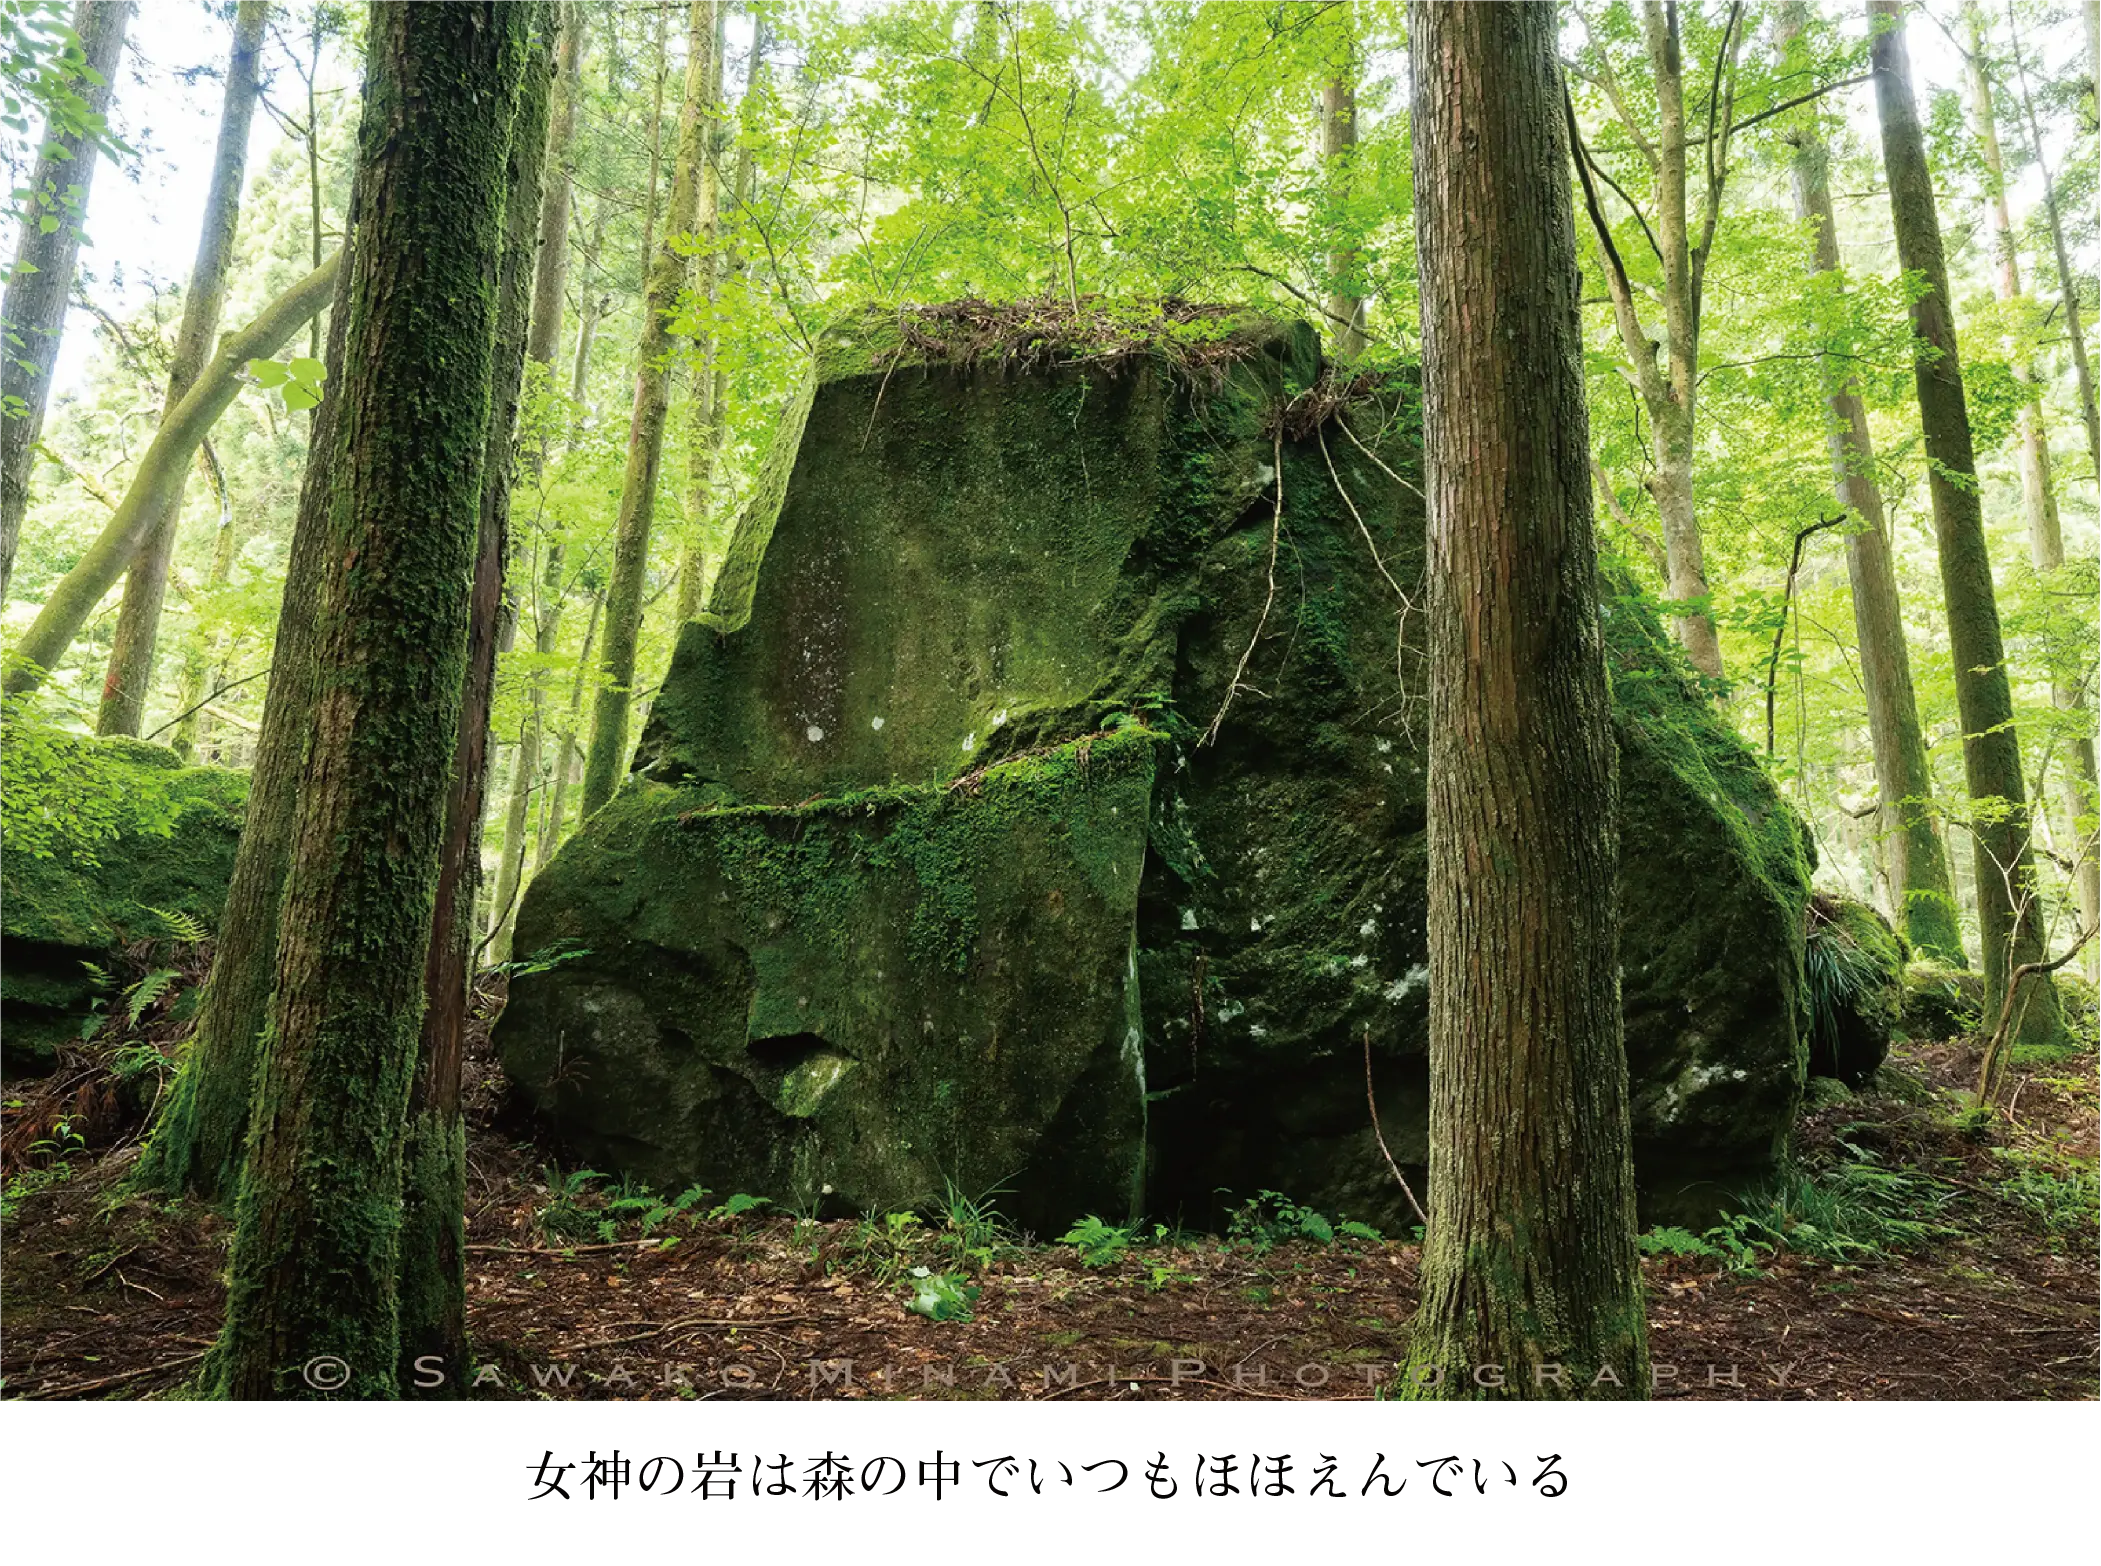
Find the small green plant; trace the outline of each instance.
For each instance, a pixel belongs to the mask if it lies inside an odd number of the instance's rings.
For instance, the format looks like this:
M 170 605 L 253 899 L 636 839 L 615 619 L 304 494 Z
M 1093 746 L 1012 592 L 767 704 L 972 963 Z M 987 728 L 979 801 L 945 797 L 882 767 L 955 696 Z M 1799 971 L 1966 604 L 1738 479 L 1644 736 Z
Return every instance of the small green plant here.
M 1111 1266 L 1121 1259 L 1132 1243 L 1132 1233 L 1130 1229 L 1113 1226 L 1090 1214 L 1075 1224 L 1060 1238 L 1059 1243 L 1073 1245 L 1078 1249 L 1082 1265 L 1091 1268 Z
M 1873 1260 L 1916 1249 L 1951 1230 L 1936 1219 L 1954 1191 L 1929 1177 L 1888 1169 L 1871 1153 L 1849 1143 L 1840 1143 L 1852 1160 L 1813 1172 L 1796 1169 L 1751 1195 L 1743 1211 L 1729 1215 L 1703 1237 L 1723 1253 L 1737 1270 L 1753 1270 L 1765 1259 L 1783 1250 L 1838 1265 Z
M 606 1198 L 597 1218 L 597 1231 L 602 1241 L 613 1242 L 623 1224 L 638 1225 L 641 1239 L 652 1238 L 660 1228 L 681 1220 L 689 1226 L 695 1217 L 694 1209 L 710 1194 L 705 1187 L 694 1185 L 675 1198 L 667 1199 L 631 1179 L 623 1179 L 620 1186 Z M 666 1249 L 678 1243 L 678 1236 L 668 1234 L 661 1243 Z
M 918 1266 L 911 1269 L 912 1297 L 906 1304 L 906 1310 L 934 1321 L 967 1321 L 982 1290 L 959 1275 L 932 1272 L 928 1267 Z
M 565 1175 L 556 1166 L 550 1165 L 543 1172 L 550 1199 L 535 1212 L 535 1224 L 549 1238 L 559 1240 L 580 1240 L 600 1233 L 601 1212 L 585 1204 L 585 1198 L 592 1194 L 592 1188 L 607 1177 L 596 1170 L 578 1170 Z
M 2095 1169 L 2076 1166 L 2061 1168 L 2041 1164 L 2009 1149 L 2000 1149 L 1997 1154 L 2013 1171 L 1997 1188 L 2000 1195 L 2031 1213 L 2052 1241 L 2083 1234 L 2091 1242 L 2097 1226 L 2097 1208 L 2101 1208 L 2101 1197 Z
M 939 1213 L 942 1225 L 942 1237 L 957 1267 L 984 1270 L 1011 1248 L 1012 1237 L 1004 1218 L 994 1209 L 995 1198 L 1009 1193 L 1001 1183 L 973 1197 L 967 1195 L 949 1178 Z
M 491 972 L 513 977 L 545 973 L 567 962 L 591 955 L 591 949 L 565 939 L 522 957 L 493 965 Z
M 145 1014 L 183 977 L 177 969 L 156 969 L 144 975 L 124 992 L 126 1004 L 126 1017 L 130 1026 L 136 1028 Z
M 1264 1189 L 1232 1210 L 1228 1217 L 1228 1243 L 1246 1245 L 1260 1253 L 1292 1240 L 1305 1240 L 1324 1245 L 1332 1243 L 1338 1232 L 1336 1225 L 1315 1209 L 1296 1202 L 1278 1192 Z M 1357 1238 L 1380 1238 L 1376 1231 L 1359 1223 L 1351 1233 Z
M 1657 1226 L 1636 1237 L 1638 1248 L 1643 1255 L 1706 1258 L 1720 1258 L 1723 1252 L 1686 1228 L 1672 1226 Z

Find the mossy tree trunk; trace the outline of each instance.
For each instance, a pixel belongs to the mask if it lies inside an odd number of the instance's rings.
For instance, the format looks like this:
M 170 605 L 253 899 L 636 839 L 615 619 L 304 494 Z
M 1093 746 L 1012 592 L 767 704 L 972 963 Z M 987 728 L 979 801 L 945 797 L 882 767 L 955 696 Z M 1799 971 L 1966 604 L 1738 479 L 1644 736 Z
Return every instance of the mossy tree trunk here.
M 1322 101 L 1323 157 L 1327 164 L 1330 186 L 1329 197 L 1337 222 L 1346 221 L 1346 206 L 1352 179 L 1351 166 L 1358 137 L 1355 83 L 1357 71 L 1354 13 L 1348 0 L 1344 0 L 1341 13 L 1345 52 L 1336 74 L 1324 83 Z M 1337 246 L 1329 252 L 1330 287 L 1326 305 L 1328 333 L 1333 337 L 1336 357 L 1345 364 L 1355 363 L 1365 348 L 1365 305 L 1356 280 L 1359 264 L 1358 250 L 1346 244 Z
M 243 0 L 236 11 L 213 172 L 170 368 L 163 408 L 172 416 L 213 351 L 234 255 L 250 130 L 259 93 L 259 66 L 270 9 L 267 0 Z M 156 492 L 144 539 L 127 572 L 97 719 L 98 734 L 139 736 L 154 669 L 157 639 L 183 502 L 188 464 L 182 466 L 168 485 Z
M 138 1179 L 149 1188 L 225 1201 L 236 1193 L 252 1110 L 256 1061 L 274 977 L 281 895 L 291 851 L 297 787 L 315 717 L 318 637 L 325 591 L 341 434 L 351 266 L 340 263 L 335 272 L 325 360 L 324 396 L 314 411 L 240 840 L 195 1026 L 140 1163 Z M 340 258 L 348 256 L 357 238 L 353 208 Z
M 58 354 L 98 152 L 94 137 L 69 128 L 45 126 L 41 153 L 34 169 L 0 309 L 0 409 L 0 470 L 0 606 L 5 604 L 27 504 L 29 479 L 48 401 L 51 373 Z M 128 0 L 81 0 L 70 17 L 88 75 L 77 94 L 90 115 L 105 116 L 111 103 L 131 5 Z
M 562 322 L 567 260 L 571 170 L 569 166 L 581 80 L 583 15 L 574 3 L 563 6 L 555 92 L 546 145 L 544 190 L 540 202 L 538 248 L 525 357 L 541 369 L 550 390 Z M 498 876 L 492 899 L 492 958 L 499 963 L 509 958 L 509 932 L 522 884 L 532 797 L 540 782 L 546 701 L 544 666 L 535 666 L 528 693 L 528 710 L 522 725 L 506 803 Z M 563 604 L 565 552 L 558 538 L 547 545 L 539 570 L 540 589 L 534 612 L 534 651 L 543 664 L 558 650 Z M 522 472 L 537 479 L 546 452 L 537 446 L 518 453 Z
M 1889 871 L 1893 914 L 1914 948 L 1957 967 L 1966 966 L 1947 852 L 1931 808 L 1932 779 L 1919 718 L 1883 499 L 1875 477 L 1872 438 L 1856 380 L 1846 368 L 1827 362 L 1829 437 L 1837 498 L 1860 522 L 1847 536 L 1847 560 L 1878 791 L 1880 837 Z M 1813 270 L 1834 274 L 1842 268 L 1828 178 L 1828 151 L 1812 105 L 1799 110 L 1793 133 L 1792 181 L 1797 216 L 1814 227 Z M 1784 15 L 1782 47 L 1803 28 L 1807 7 L 1798 0 Z
M 226 1397 L 392 1397 L 397 1387 L 403 1146 L 467 659 L 470 605 L 460 586 L 474 574 L 488 437 L 510 129 L 542 15 L 538 5 L 477 2 L 372 8 L 356 198 L 362 221 L 351 286 L 343 404 L 312 740 L 298 786 L 293 852 L 284 887 L 274 989 L 232 1249 L 226 1326 L 213 1364 L 215 1391 Z
M 1912 89 L 1900 0 L 1871 0 L 1873 78 L 1900 265 L 1925 285 L 1910 311 L 1918 346 L 1915 374 L 1960 717 L 1976 859 L 1977 898 L 1988 1016 L 1996 1015 L 2011 970 L 2042 957 L 2043 940 L 2020 755 L 1987 543 L 1949 287 L 1929 166 Z M 2062 1033 L 2055 990 L 2046 974 L 2027 988 L 2015 1037 L 2024 1042 L 2057 1038 Z
M 463 1063 L 480 926 L 476 918 L 491 712 L 509 552 L 511 473 L 530 317 L 536 288 L 535 255 L 542 232 L 541 187 L 548 146 L 552 54 L 544 32 L 526 63 L 510 137 L 504 226 L 465 671 L 425 977 L 425 1001 L 403 1150 L 400 1260 L 400 1378 L 402 1390 L 457 1396 L 466 1386 L 467 1354 L 464 1254 L 465 1132 L 461 1109 Z M 547 7 L 537 6 L 541 22 L 552 21 Z
M 1406 1392 L 1441 1397 L 1641 1396 L 1648 1391 L 1642 1287 L 1636 1252 L 1629 1105 L 1619 986 L 1617 768 L 1598 611 L 1568 140 L 1551 7 L 1413 3 L 1409 10 L 1417 238 L 1422 300 L 1431 680 L 1429 788 L 1430 1214 Z
M 694 0 L 689 9 L 688 53 L 671 192 L 648 274 L 630 438 L 616 520 L 614 556 L 607 594 L 600 683 L 594 705 L 592 733 L 583 786 L 582 811 L 587 817 L 611 797 L 627 764 L 630 704 L 642 618 L 645 581 L 670 391 L 670 320 L 676 311 L 687 268 L 675 242 L 692 233 L 697 219 L 705 121 L 712 107 L 706 100 L 713 78 L 714 7 L 710 0 Z
M 329 301 L 341 259 L 340 252 L 281 294 L 243 328 L 225 337 L 205 370 L 173 410 L 165 415 L 138 464 L 126 492 L 101 533 L 52 592 L 17 644 L 3 683 L 7 695 L 35 690 L 69 647 L 103 597 L 127 571 L 145 541 L 167 493 L 182 483 L 200 442 L 239 393 L 248 360 L 271 357 Z

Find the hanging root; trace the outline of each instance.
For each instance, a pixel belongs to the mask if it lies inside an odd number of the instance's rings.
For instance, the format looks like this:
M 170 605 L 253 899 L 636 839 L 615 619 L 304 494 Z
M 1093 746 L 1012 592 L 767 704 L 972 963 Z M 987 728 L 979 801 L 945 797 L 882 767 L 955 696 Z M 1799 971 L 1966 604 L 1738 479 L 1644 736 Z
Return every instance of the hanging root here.
M 1429 1221 L 1425 1212 L 1392 1156 L 1384 1139 L 1377 1112 L 1373 1083 L 1371 1043 L 1371 1030 L 1368 1024 L 1364 1031 L 1364 1058 L 1368 1109 L 1379 1149 L 1417 1217 L 1427 1230 Z
M 1412 744 L 1414 737 L 1408 714 L 1407 681 L 1405 672 L 1406 628 L 1409 616 L 1414 610 L 1412 599 L 1391 574 L 1378 552 L 1374 538 L 1340 478 L 1325 443 L 1324 432 L 1317 426 L 1314 432 L 1334 487 L 1355 520 L 1377 570 L 1394 592 L 1400 605 L 1396 637 L 1396 678 L 1402 692 L 1401 724 L 1403 733 Z M 1358 441 L 1345 420 L 1336 419 L 1337 423 L 1380 468 L 1406 487 L 1412 488 Z
M 1274 437 L 1273 458 L 1276 480 L 1276 490 L 1267 563 L 1267 590 L 1262 611 L 1248 645 L 1241 655 L 1221 705 L 1198 744 L 1202 746 L 1215 743 L 1234 696 L 1242 686 L 1242 678 L 1262 635 L 1276 595 L 1276 565 L 1279 547 L 1284 494 L 1283 471 L 1281 451 L 1282 433 L 1280 428 Z

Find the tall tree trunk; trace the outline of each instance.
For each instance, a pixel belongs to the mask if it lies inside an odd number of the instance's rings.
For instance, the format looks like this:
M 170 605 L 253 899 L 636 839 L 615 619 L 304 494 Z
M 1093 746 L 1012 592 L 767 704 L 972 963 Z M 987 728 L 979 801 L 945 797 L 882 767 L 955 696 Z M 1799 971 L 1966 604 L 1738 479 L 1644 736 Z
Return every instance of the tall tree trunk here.
M 465 1129 L 461 1111 L 462 1075 L 479 925 L 474 913 L 481 876 L 481 847 L 490 721 L 507 560 L 512 462 L 542 221 L 542 183 L 549 138 L 551 53 L 544 33 L 526 62 L 510 136 L 503 236 L 465 668 L 424 982 L 425 1000 L 402 1159 L 401 1194 L 399 1361 L 401 1390 L 457 1397 L 467 1386 L 464 1210 L 466 1171 Z M 543 5 L 539 20 L 553 20 Z
M 2097 791 L 2095 744 L 2083 694 L 2075 678 L 2053 669 L 2052 692 L 2054 706 L 2073 715 L 2074 738 L 2057 786 L 2062 823 L 2061 849 L 2070 859 L 2082 930 L 2101 925 L 2101 856 L 2097 856 L 2093 829 L 2081 830 L 2082 819 L 2095 816 Z M 2030 392 L 2019 414 L 2020 464 L 2032 564 L 2041 572 L 2055 571 L 2064 561 L 2061 523 L 2053 481 L 2040 385 L 2025 346 L 2010 342 L 2016 376 Z M 1972 102 L 1985 159 L 1999 261 L 1998 284 L 2001 298 L 2011 303 L 2024 297 L 2017 248 L 2007 198 L 2003 157 L 1995 120 L 1992 85 L 1987 64 L 1988 33 L 1981 9 L 1973 3 L 1966 7 L 1969 29 Z M 2101 958 L 2101 951 L 2090 947 L 2089 966 Z
M 139 462 L 123 498 L 101 534 L 54 589 L 15 649 L 3 683 L 7 695 L 34 690 L 69 647 L 101 599 L 121 578 L 141 549 L 166 494 L 185 480 L 187 468 L 204 436 L 237 396 L 248 360 L 271 357 L 330 299 L 341 259 L 341 251 L 270 303 L 250 324 L 223 339 L 215 356 L 177 406 L 164 417 Z
M 680 625 L 697 614 L 708 570 L 714 465 L 724 413 L 717 396 L 717 332 L 708 318 L 694 336 L 692 387 L 687 406 L 687 486 L 684 502 L 686 538 L 679 578 L 676 617 Z M 719 212 L 721 132 L 712 111 L 721 103 L 725 10 L 715 5 L 715 30 L 711 46 L 710 117 L 703 130 L 697 224 L 699 250 L 694 263 L 694 290 L 710 318 L 720 291 L 722 259 L 715 249 Z
M 1634 138 L 1651 171 L 1655 192 L 1655 240 L 1663 270 L 1663 364 L 1657 364 L 1658 345 L 1640 319 L 1633 291 L 1596 194 L 1583 148 L 1575 148 L 1591 221 L 1607 260 L 1606 279 L 1628 374 L 1653 425 L 1656 472 L 1647 484 L 1657 505 L 1666 549 L 1668 591 L 1672 600 L 1693 606 L 1672 616 L 1673 630 L 1693 666 L 1706 678 L 1722 679 L 1724 668 L 1713 616 L 1705 606 L 1709 591 L 1694 492 L 1698 350 L 1704 272 L 1719 216 L 1733 117 L 1734 63 L 1743 38 L 1733 6 L 1713 81 L 1722 98 L 1710 107 L 1710 124 L 1700 141 L 1707 175 L 1699 239 L 1692 238 L 1682 43 L 1677 6 L 1644 0 L 1640 21 L 1656 91 L 1656 140 L 1636 131 Z
M 198 744 L 209 734 L 210 724 L 198 707 L 205 700 L 206 680 L 211 677 L 215 659 L 208 655 L 202 634 L 197 635 L 187 649 L 177 703 L 179 718 L 170 746 L 186 762 L 194 759 Z M 235 555 L 235 516 L 225 479 L 210 440 L 200 442 L 198 462 L 204 471 L 219 513 L 206 592 L 215 596 L 230 582 Z M 213 637 L 222 680 L 229 637 L 223 629 Z
M 1971 805 L 1987 1016 L 1997 1016 L 2012 968 L 2041 958 L 2043 945 L 2022 769 L 1983 518 L 1949 287 L 1930 172 L 1912 90 L 1900 0 L 1871 0 L 1873 73 L 1893 222 L 1901 266 L 1921 276 L 1926 291 L 1911 305 L 1911 322 L 1920 344 L 1915 373 L 1958 701 L 1963 728 L 1965 773 Z M 2055 987 L 2046 973 L 2026 988 L 2016 1038 L 2025 1042 L 2057 1039 L 2062 1033 Z
M 2088 135 L 2101 134 L 2101 0 L 2086 0 L 2082 7 L 2087 51 L 2087 89 L 2082 106 L 2086 121 L 2085 130 Z
M 605 601 L 604 593 L 594 593 L 565 720 L 556 732 L 555 758 L 548 824 L 535 852 L 535 871 L 544 866 L 560 844 L 564 828 L 568 793 L 578 774 L 577 737 L 581 730 L 582 700 L 591 667 L 591 656 Z
M 2042 179 L 2045 211 L 2053 242 L 2066 329 L 2068 335 L 2090 458 L 2097 482 L 2101 482 L 2101 409 L 2097 409 L 2096 386 L 2086 341 L 2079 296 L 2078 273 L 2074 269 L 2066 239 L 2055 183 L 2027 79 L 2021 44 L 2013 13 L 2009 12 L 2013 58 L 2023 113 L 2030 135 L 2030 150 Z
M 270 9 L 267 0 L 243 0 L 236 10 L 213 173 L 169 373 L 164 407 L 171 417 L 204 366 L 214 346 L 234 255 L 250 129 L 259 92 L 259 65 Z M 180 473 L 157 497 L 141 548 L 128 569 L 98 715 L 97 733 L 137 737 L 141 731 L 152 678 L 158 633 L 185 490 Z
M 2016 239 L 2011 221 L 2002 151 L 1995 120 L 1992 87 L 1986 57 L 1989 39 L 1981 9 L 1972 1 L 1964 7 L 1969 39 L 1968 74 L 1975 127 L 1983 153 L 1998 264 L 1997 283 L 2000 299 L 2012 303 L 2024 298 Z M 2050 553 L 2046 540 L 2060 532 L 2040 390 L 2026 347 L 2009 337 L 2005 343 L 2016 379 L 2028 390 L 2028 398 L 2019 411 L 2020 469 L 2032 553 L 2039 555 Z
M 688 56 L 671 193 L 647 283 L 631 431 L 616 524 L 615 550 L 607 597 L 601 683 L 596 697 L 582 803 L 585 818 L 611 798 L 627 763 L 630 701 L 643 611 L 643 592 L 670 390 L 669 322 L 676 309 L 686 270 L 673 238 L 691 234 L 697 219 L 704 120 L 707 115 L 715 28 L 712 0 L 694 0 L 689 9 Z
M 233 1240 L 226 1325 L 214 1363 L 222 1397 L 392 1397 L 397 1387 L 403 1146 L 467 657 L 470 605 L 460 586 L 473 575 L 489 424 L 509 137 L 541 7 L 463 0 L 445 5 L 374 5 L 370 23 L 357 197 L 362 226 L 352 280 L 344 407 L 313 737 L 299 785 L 294 850 L 285 886 L 270 1020 Z
M 1406 1391 L 1444 1397 L 1644 1396 L 1649 1389 L 1618 973 L 1616 758 L 1598 613 L 1577 267 L 1553 7 L 1416 2 L 1409 10 L 1429 532 L 1431 710 L 1429 780 L 1430 1214 Z
M 568 165 L 580 87 L 583 17 L 574 3 L 564 6 L 556 92 L 548 137 L 546 182 L 540 210 L 538 258 L 526 352 L 550 385 L 562 321 L 567 254 L 571 172 Z M 491 902 L 496 929 L 490 949 L 493 962 L 509 960 L 509 933 L 523 874 L 532 794 L 538 783 L 546 701 L 544 661 L 557 650 L 563 604 L 564 550 L 558 539 L 548 545 L 540 572 L 541 593 L 534 617 L 534 651 L 539 660 L 530 679 L 528 712 L 522 726 L 506 804 L 498 877 Z M 520 452 L 523 473 L 536 480 L 541 470 L 544 448 Z
M 236 1194 L 252 1110 L 256 1063 L 274 976 L 281 896 L 292 848 L 297 788 L 316 715 L 319 635 L 331 553 L 330 537 L 340 454 L 352 266 L 342 263 L 356 241 L 354 210 L 331 274 L 335 291 L 329 314 L 324 395 L 310 424 L 307 455 L 288 558 L 261 726 L 234 864 L 195 1027 L 140 1163 L 139 1181 L 149 1188 L 221 1201 Z
M 59 349 L 98 153 L 93 137 L 47 128 L 21 218 L 15 253 L 0 304 L 0 528 L 0 607 L 6 602 L 28 498 L 28 485 L 48 401 L 52 371 Z M 129 0 L 81 0 L 70 18 L 88 74 L 77 94 L 93 116 L 105 116 L 111 103 L 130 9 Z
M 1330 200 L 1338 209 L 1346 204 L 1352 179 L 1351 167 L 1358 138 L 1355 85 L 1357 72 L 1355 20 L 1350 0 L 1343 0 L 1341 16 L 1346 52 L 1338 73 L 1322 85 L 1323 158 L 1329 166 Z M 1365 350 L 1365 302 L 1353 283 L 1360 262 L 1357 249 L 1345 244 L 1332 249 L 1329 256 L 1330 289 L 1325 309 L 1338 360 L 1352 365 Z
M 1856 380 L 1847 369 L 1827 361 L 1829 440 L 1838 501 L 1857 515 L 1861 525 L 1846 535 L 1848 566 L 1879 799 L 1880 841 L 1885 847 L 1892 909 L 1913 948 L 1957 967 L 1966 965 L 1949 863 L 1931 806 L 1932 782 L 1917 706 L 1882 495 L 1875 479 L 1872 440 Z M 1796 216 L 1814 227 L 1813 270 L 1837 274 L 1841 263 L 1828 180 L 1828 153 L 1812 106 L 1798 112 L 1792 169 Z M 1782 47 L 1800 31 L 1808 9 L 1798 0 L 1784 14 Z

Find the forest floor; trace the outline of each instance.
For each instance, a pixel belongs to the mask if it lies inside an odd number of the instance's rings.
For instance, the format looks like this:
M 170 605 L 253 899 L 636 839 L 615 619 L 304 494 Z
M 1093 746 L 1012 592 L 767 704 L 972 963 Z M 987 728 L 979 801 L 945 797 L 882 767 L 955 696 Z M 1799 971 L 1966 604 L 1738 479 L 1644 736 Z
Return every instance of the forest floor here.
M 1201 1399 L 1369 1398 L 1393 1373 L 1416 1300 L 1418 1246 L 1341 1232 L 1284 1200 L 1248 1204 L 1225 1237 L 1094 1228 L 1085 1244 L 1026 1241 L 981 1207 L 823 1223 L 778 1215 L 746 1198 L 669 1200 L 551 1169 L 545 1153 L 498 1130 L 494 1063 L 470 1060 L 469 1310 L 477 1362 L 471 1394 L 479 1397 Z M 2091 1050 L 2017 1062 L 1990 1117 L 1967 1108 L 1975 1043 L 1900 1044 L 1873 1089 L 1814 1109 L 1800 1123 L 1794 1170 L 1716 1230 L 1651 1230 L 1643 1242 L 1658 1396 L 1707 1399 L 2091 1399 L 2097 1396 L 2096 1061 Z M 0 1252 L 0 1396 L 28 1399 L 181 1396 L 219 1327 L 228 1226 L 196 1203 L 160 1204 L 126 1191 L 136 1126 L 101 1147 L 49 1132 L 54 1108 L 86 1102 L 78 1071 L 46 1089 L 9 1085 L 11 1171 Z

